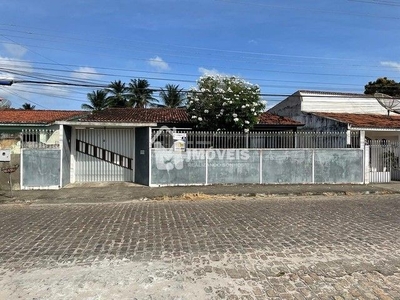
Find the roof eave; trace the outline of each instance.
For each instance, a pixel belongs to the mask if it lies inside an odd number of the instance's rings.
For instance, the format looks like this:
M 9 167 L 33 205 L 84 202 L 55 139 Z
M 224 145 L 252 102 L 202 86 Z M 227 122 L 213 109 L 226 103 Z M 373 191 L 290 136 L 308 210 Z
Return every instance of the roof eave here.
M 143 122 L 137 123 L 126 123 L 106 122 L 89 122 L 69 121 L 59 121 L 55 124 L 64 125 L 74 126 L 87 127 L 122 127 L 126 128 L 145 127 L 153 127 L 157 126 L 157 123 L 147 123 Z
M 400 128 L 385 128 L 367 127 L 356 127 L 350 126 L 350 129 L 353 131 L 387 131 L 396 132 L 400 132 Z
M 1 126 L 12 127 L 32 127 L 49 126 L 56 124 L 52 122 L 50 123 L 0 123 L 0 128 Z

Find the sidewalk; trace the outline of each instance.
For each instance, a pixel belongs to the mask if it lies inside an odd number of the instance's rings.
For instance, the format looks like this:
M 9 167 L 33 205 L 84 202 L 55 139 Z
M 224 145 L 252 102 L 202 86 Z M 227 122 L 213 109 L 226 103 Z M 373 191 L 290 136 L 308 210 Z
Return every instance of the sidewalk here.
M 156 198 L 161 199 L 167 199 L 171 197 L 178 197 L 183 195 L 190 196 L 185 198 L 196 198 L 196 193 L 204 198 L 204 195 L 224 195 L 258 197 L 288 196 L 335 195 L 374 194 L 400 194 L 400 182 L 393 182 L 389 183 L 371 184 L 366 185 L 348 184 L 329 184 L 257 185 L 223 185 L 201 186 L 150 187 L 129 183 L 100 183 L 72 184 L 60 190 L 23 190 L 13 191 L 13 198 L 10 191 L 0 190 L 0 203 L 21 202 L 44 204 L 84 203 L 124 202 L 137 200 L 142 201 Z

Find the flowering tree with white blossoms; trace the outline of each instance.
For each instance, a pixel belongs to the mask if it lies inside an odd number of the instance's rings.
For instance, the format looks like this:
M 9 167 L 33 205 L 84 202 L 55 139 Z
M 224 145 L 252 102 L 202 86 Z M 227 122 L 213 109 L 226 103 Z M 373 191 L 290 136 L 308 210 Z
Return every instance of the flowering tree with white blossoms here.
M 241 131 L 248 132 L 258 121 L 258 117 L 266 107 L 261 100 L 260 91 L 259 87 L 243 80 L 235 77 L 216 75 L 207 75 L 199 79 L 197 88 L 192 88 L 188 93 L 188 102 L 187 109 L 190 117 L 196 128 L 206 130 L 214 130 Z

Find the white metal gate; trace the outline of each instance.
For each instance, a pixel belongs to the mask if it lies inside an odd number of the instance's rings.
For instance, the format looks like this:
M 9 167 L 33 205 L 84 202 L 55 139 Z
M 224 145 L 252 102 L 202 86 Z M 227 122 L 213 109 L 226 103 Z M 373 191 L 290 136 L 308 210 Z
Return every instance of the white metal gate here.
M 386 140 L 374 140 L 372 141 L 367 141 L 366 143 L 370 149 L 370 183 L 390 182 L 392 180 L 400 180 L 399 155 L 400 157 L 400 143 Z
M 134 129 L 76 129 L 76 169 L 75 178 L 77 182 L 128 181 L 134 181 Z

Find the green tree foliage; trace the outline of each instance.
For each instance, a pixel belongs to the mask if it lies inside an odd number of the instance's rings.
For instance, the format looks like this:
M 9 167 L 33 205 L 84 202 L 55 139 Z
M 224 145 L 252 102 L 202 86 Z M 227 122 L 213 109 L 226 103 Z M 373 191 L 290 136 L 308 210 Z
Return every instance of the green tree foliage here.
M 29 103 L 24 103 L 22 106 L 23 109 L 26 110 L 34 110 L 36 106 Z
M 121 82 L 121 80 L 117 80 L 119 81 L 114 81 L 110 83 L 106 89 L 106 91 L 108 95 L 108 106 L 111 107 L 125 107 L 128 105 L 127 96 L 127 92 L 128 90 L 124 83 Z
M 367 94 L 372 95 L 376 93 L 382 93 L 390 96 L 399 97 L 400 95 L 400 83 L 397 82 L 386 77 L 382 77 L 384 78 L 378 78 L 376 81 L 370 82 L 366 85 L 365 84 L 365 89 L 364 93 Z
M 216 130 L 243 131 L 247 132 L 258 122 L 258 118 L 265 108 L 261 99 L 259 87 L 236 77 L 218 76 L 208 76 L 202 77 L 198 80 L 197 87 L 190 90 L 188 94 L 188 103 L 187 107 L 189 116 L 197 128 L 205 130 Z
M 87 94 L 87 97 L 90 103 L 91 104 L 82 104 L 81 108 L 85 110 L 100 111 L 108 107 L 108 102 L 107 91 L 105 90 L 97 90 Z
M 165 88 L 161 89 L 160 94 L 159 92 L 160 99 L 163 101 L 162 106 L 166 107 L 175 108 L 180 107 L 185 104 L 186 98 L 185 93 L 182 91 L 184 90 L 179 88 L 179 85 L 167 84 L 166 84 Z
M 155 98 L 153 98 L 153 92 L 150 88 L 150 86 L 149 82 L 145 79 L 134 79 L 130 81 L 128 88 L 128 97 L 130 106 L 144 108 L 149 106 L 153 106 Z

